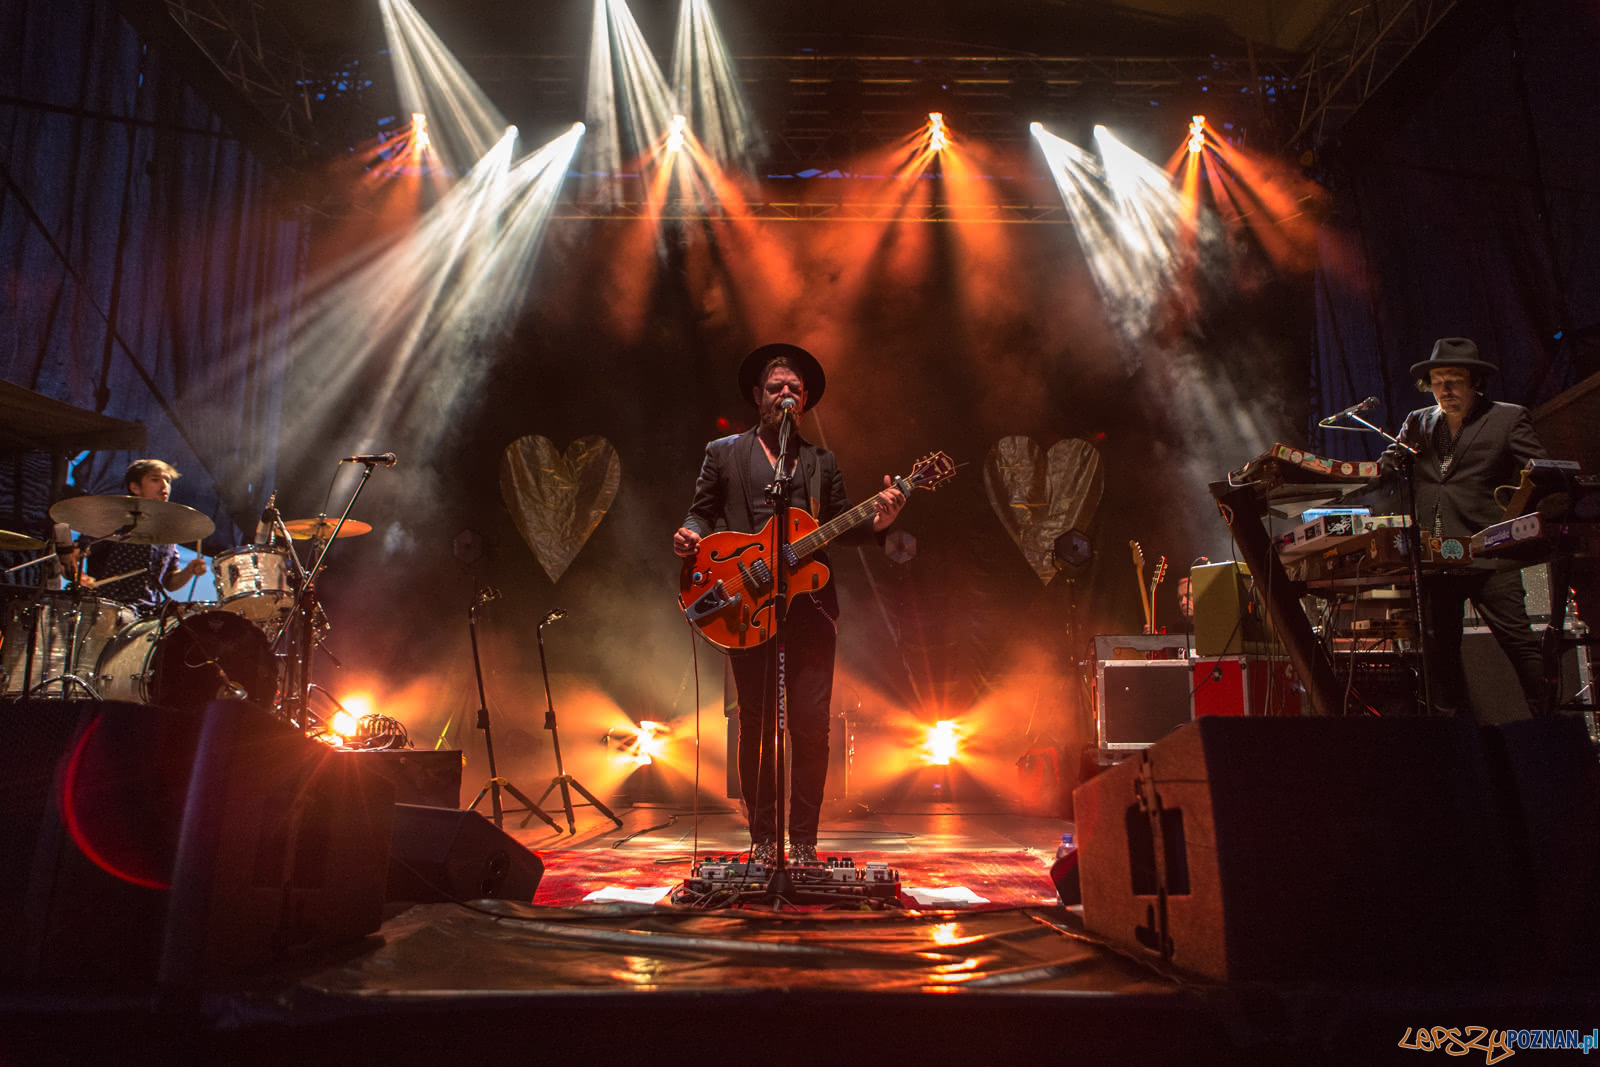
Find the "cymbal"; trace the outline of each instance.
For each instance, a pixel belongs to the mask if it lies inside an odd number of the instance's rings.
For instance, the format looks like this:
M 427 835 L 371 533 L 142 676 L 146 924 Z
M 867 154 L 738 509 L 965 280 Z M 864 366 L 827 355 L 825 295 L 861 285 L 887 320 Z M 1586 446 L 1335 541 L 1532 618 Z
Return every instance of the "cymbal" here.
M 326 540 L 337 524 L 337 520 L 328 518 L 285 521 L 283 525 L 294 540 Z M 370 532 L 372 528 L 370 524 L 356 520 L 346 520 L 340 529 L 338 535 L 340 539 L 362 535 Z
M 49 511 L 50 517 L 90 537 L 107 537 L 131 526 L 131 532 L 118 539 L 124 543 L 149 545 L 191 543 L 209 536 L 216 529 L 212 520 L 196 510 L 174 502 L 128 496 L 105 495 L 69 498 L 56 503 Z
M 7 530 L 0 530 L 0 550 L 32 551 L 44 548 L 47 543 L 42 540 L 20 533 Z

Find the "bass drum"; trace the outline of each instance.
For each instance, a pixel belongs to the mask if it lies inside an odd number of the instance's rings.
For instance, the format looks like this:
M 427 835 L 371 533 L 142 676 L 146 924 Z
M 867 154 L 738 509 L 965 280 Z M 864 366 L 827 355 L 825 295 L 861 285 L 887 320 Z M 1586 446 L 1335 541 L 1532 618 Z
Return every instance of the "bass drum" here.
M 242 697 L 269 711 L 275 707 L 278 693 L 277 664 L 266 635 L 246 618 L 228 611 L 208 611 L 176 621 L 156 618 L 139 621 L 118 634 L 105 649 L 96 671 L 96 686 L 104 699 L 130 701 L 198 712 L 209 700 Z

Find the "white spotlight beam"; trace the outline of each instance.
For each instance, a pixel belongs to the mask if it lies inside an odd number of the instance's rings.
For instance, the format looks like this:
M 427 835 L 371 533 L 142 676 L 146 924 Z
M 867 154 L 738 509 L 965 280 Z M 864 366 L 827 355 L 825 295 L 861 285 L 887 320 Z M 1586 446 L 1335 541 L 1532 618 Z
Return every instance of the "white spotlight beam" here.
M 744 93 L 711 12 L 708 0 L 681 0 L 672 71 L 677 111 L 688 116 L 708 154 L 725 167 L 747 167 L 755 146 L 754 128 Z
M 507 122 L 408 0 L 380 0 L 380 7 L 404 110 L 428 114 L 434 136 L 442 142 L 445 159 L 456 169 L 466 170 L 498 140 Z

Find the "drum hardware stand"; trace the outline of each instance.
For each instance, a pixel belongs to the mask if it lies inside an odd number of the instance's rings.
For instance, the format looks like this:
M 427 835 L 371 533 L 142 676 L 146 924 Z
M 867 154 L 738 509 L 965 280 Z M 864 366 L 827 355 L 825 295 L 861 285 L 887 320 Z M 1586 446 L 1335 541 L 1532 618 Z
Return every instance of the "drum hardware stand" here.
M 486 586 L 478 591 L 468 612 L 470 640 L 479 701 L 476 728 L 483 730 L 490 777 L 467 810 L 476 811 L 486 795 L 490 795 L 493 821 L 497 828 L 502 828 L 504 815 L 508 813 L 502 806 L 501 791 L 505 791 L 522 804 L 522 808 L 509 809 L 509 813 L 526 813 L 522 823 L 524 828 L 535 815 L 559 833 L 559 827 L 555 820 L 507 779 L 498 775 L 492 740 L 492 732 L 486 698 L 477 637 L 476 616 L 479 607 L 499 597 L 498 591 Z
M 313 594 L 314 582 L 342 528 L 377 464 L 389 465 L 383 457 L 361 457 L 355 461 L 364 463 L 364 470 L 343 511 L 310 569 L 303 572 L 292 542 L 275 507 L 271 508 L 275 528 L 284 534 L 297 574 L 302 578 L 300 589 L 290 610 L 272 643 L 271 650 L 275 655 L 290 629 L 296 630 L 296 639 L 289 656 L 293 682 L 284 703 L 284 711 L 289 720 L 304 730 L 309 728 L 310 642 L 314 629 L 315 598 Z M 318 515 L 318 530 L 324 516 Z M 340 459 L 340 465 L 349 460 Z
M 566 616 L 566 612 L 559 607 L 550 611 L 538 625 L 536 633 L 547 705 L 544 728 L 551 732 L 557 774 L 539 799 L 541 805 L 559 786 L 562 804 L 570 834 L 575 834 L 574 804 L 571 798 L 571 790 L 575 790 L 593 807 L 613 822 L 619 830 L 623 827 L 623 821 L 576 779 L 564 771 L 557 724 L 548 676 L 543 635 L 545 626 Z
M 1422 714 L 1433 715 L 1433 707 L 1428 658 L 1428 618 L 1424 611 L 1425 596 L 1421 570 L 1422 518 L 1416 511 L 1415 462 L 1419 455 L 1419 449 L 1399 440 L 1396 436 L 1362 417 L 1359 404 L 1357 408 L 1321 420 L 1319 425 L 1327 429 L 1375 433 L 1401 450 L 1400 462 L 1403 469 L 1407 509 L 1412 519 L 1411 525 L 1404 529 L 1409 560 L 1409 575 L 1415 616 Z M 1337 425 L 1337 421 L 1342 415 L 1361 425 L 1355 427 Z

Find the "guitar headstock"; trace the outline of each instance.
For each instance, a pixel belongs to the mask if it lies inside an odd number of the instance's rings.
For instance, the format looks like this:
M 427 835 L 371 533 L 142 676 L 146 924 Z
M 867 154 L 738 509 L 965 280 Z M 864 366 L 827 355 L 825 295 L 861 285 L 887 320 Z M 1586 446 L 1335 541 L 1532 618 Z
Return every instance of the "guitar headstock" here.
M 1145 566 L 1145 559 L 1142 548 L 1137 540 L 1130 540 L 1129 544 L 1132 556 L 1133 563 L 1137 570 L 1142 571 Z
M 1154 570 L 1152 580 L 1152 587 L 1158 585 L 1163 581 L 1168 569 L 1168 562 L 1166 556 L 1161 556 Z
M 915 462 L 910 473 L 905 479 L 914 488 L 933 490 L 954 476 L 956 472 L 956 464 L 948 454 L 942 451 L 936 451 L 921 458 Z

